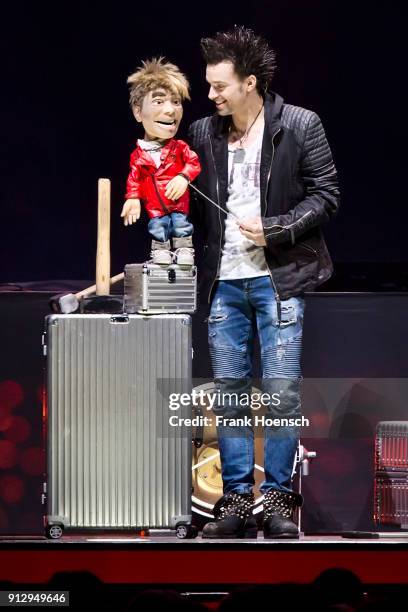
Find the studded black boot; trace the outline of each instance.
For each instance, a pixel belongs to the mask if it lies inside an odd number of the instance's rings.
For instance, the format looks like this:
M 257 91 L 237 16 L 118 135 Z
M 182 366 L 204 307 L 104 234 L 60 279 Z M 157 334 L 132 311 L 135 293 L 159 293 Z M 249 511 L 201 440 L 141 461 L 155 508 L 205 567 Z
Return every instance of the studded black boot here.
M 293 512 L 296 506 L 301 507 L 303 500 L 302 496 L 294 492 L 288 493 L 279 490 L 271 489 L 265 494 L 263 503 L 264 511 L 264 522 L 263 527 L 265 539 L 284 538 L 299 538 L 299 531 L 297 526 L 293 521 Z
M 252 513 L 252 508 L 254 504 L 254 495 L 251 493 L 244 494 L 236 493 L 228 493 L 218 500 L 213 510 L 215 521 L 207 523 L 203 529 L 202 538 L 257 538 L 257 526 L 255 518 Z

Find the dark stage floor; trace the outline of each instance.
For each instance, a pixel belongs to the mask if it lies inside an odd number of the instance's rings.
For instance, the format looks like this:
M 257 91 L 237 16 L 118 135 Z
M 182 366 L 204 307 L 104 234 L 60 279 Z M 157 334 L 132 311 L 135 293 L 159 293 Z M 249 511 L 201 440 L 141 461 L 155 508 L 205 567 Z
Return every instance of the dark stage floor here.
M 374 532 L 366 537 L 362 535 L 358 537 L 335 535 L 303 535 L 298 539 L 283 539 L 265 540 L 261 531 L 256 539 L 204 539 L 199 536 L 194 539 L 178 539 L 173 532 L 156 530 L 147 536 L 141 536 L 130 533 L 128 534 L 107 532 L 101 533 L 68 533 L 60 538 L 55 540 L 39 536 L 0 536 L 0 549 L 5 545 L 16 544 L 20 546 L 33 547 L 48 545 L 53 546 L 80 545 L 124 545 L 131 547 L 150 546 L 170 547 L 179 546 L 198 547 L 229 546 L 248 546 L 255 547 L 260 546 L 277 547 L 288 546 L 293 547 L 326 546 L 342 547 L 351 545 L 362 546 L 404 546 L 408 545 L 408 532 Z

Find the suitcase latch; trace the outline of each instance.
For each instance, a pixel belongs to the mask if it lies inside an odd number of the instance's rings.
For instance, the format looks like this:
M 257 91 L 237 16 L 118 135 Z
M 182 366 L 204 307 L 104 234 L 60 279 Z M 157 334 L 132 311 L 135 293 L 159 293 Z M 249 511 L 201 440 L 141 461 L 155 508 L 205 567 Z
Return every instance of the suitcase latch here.
M 176 271 L 173 269 L 168 269 L 168 282 L 171 283 L 175 283 L 176 281 Z

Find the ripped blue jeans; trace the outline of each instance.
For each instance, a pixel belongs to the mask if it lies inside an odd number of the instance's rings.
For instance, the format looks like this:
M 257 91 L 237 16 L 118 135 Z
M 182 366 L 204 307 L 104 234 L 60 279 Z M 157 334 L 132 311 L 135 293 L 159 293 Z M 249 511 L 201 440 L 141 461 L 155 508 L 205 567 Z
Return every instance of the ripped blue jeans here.
M 219 417 L 217 424 L 218 441 L 221 459 L 224 494 L 229 492 L 250 493 L 254 484 L 254 415 L 244 398 L 250 396 L 252 385 L 252 359 L 254 336 L 257 330 L 261 351 L 262 373 L 262 392 L 275 399 L 268 403 L 264 419 L 298 419 L 301 415 L 300 388 L 302 378 L 300 366 L 304 304 L 304 298 L 297 297 L 281 302 L 281 323 L 279 327 L 277 307 L 274 290 L 269 276 L 219 282 L 212 302 L 208 323 L 209 347 L 216 390 L 222 400 L 214 406 L 214 414 Z M 266 425 L 264 429 L 264 461 L 265 479 L 260 489 L 264 493 L 272 488 L 287 492 L 291 491 L 291 478 L 299 434 L 299 427 L 273 421 L 273 425 Z

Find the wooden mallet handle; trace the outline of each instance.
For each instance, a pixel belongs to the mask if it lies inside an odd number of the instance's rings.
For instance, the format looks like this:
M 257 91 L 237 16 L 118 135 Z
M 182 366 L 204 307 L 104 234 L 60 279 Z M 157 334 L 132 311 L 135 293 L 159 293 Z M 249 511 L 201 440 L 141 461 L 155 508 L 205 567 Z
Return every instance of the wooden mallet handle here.
M 94 285 L 87 288 L 76 293 L 75 296 L 78 300 L 82 298 L 83 297 L 88 297 L 92 295 L 96 290 L 96 285 Z M 123 272 L 109 279 L 109 284 L 110 286 L 124 279 L 124 274 Z
M 98 216 L 97 239 L 96 270 L 96 295 L 109 295 L 110 291 L 110 200 L 111 184 L 109 179 L 103 178 L 98 179 Z
M 79 307 L 79 300 L 82 298 L 91 296 L 96 290 L 96 285 L 92 285 L 92 286 L 82 290 L 74 294 L 70 293 L 68 294 L 56 295 L 50 298 L 49 303 L 53 312 L 68 314 L 75 312 Z M 110 286 L 124 279 L 124 273 L 120 273 L 110 279 Z

